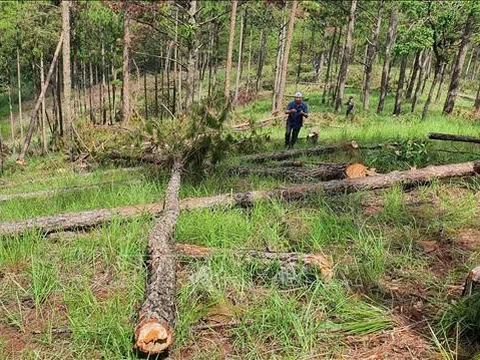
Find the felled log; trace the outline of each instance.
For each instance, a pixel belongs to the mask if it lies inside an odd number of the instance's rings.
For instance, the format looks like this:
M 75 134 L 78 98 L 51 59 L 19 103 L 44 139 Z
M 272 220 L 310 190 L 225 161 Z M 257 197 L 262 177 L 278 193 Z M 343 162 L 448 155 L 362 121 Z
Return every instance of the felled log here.
M 477 266 L 469 272 L 468 276 L 467 276 L 462 294 L 462 298 L 464 296 L 469 296 L 476 292 L 480 291 L 480 266 Z
M 356 163 L 352 164 L 334 164 L 327 163 L 323 164 L 320 164 L 313 168 L 295 168 L 293 169 L 288 167 L 270 168 L 236 167 L 231 168 L 229 172 L 233 175 L 244 176 L 252 175 L 267 176 L 278 179 L 287 179 L 291 181 L 301 182 L 315 180 L 326 181 L 336 179 L 340 179 L 366 176 L 366 168 L 364 165 Z
M 464 142 L 475 143 L 480 144 L 480 138 L 469 136 L 456 135 L 450 134 L 434 133 L 430 133 L 428 137 L 433 140 L 440 140 L 451 141 Z
M 323 254 L 317 253 L 305 254 L 307 253 L 287 252 L 274 252 L 251 250 L 243 250 L 241 249 L 231 253 L 235 256 L 237 256 L 241 259 L 253 260 L 257 259 L 259 260 L 278 261 L 284 266 L 291 264 L 299 264 L 303 266 L 317 270 L 324 280 L 331 280 L 333 274 L 331 262 Z M 175 244 L 174 248 L 176 253 L 190 258 L 203 259 L 213 256 L 224 251 L 223 249 L 214 249 L 201 246 L 186 244 Z
M 326 194 L 338 194 L 383 189 L 398 185 L 408 187 L 437 180 L 470 176 L 480 174 L 480 161 L 462 163 L 428 167 L 419 169 L 415 169 L 353 179 L 335 180 L 302 185 L 294 185 L 270 190 L 231 194 L 223 194 L 207 197 L 183 199 L 180 203 L 181 209 L 188 209 L 210 208 L 218 206 L 251 206 L 254 202 L 276 198 L 287 201 L 301 199 L 321 190 Z M 153 204 L 123 207 L 64 214 L 3 223 L 0 223 L 0 235 L 8 235 L 21 234 L 27 231 L 35 229 L 48 233 L 62 231 L 84 229 L 106 223 L 115 218 L 125 219 L 147 213 L 156 216 L 164 206 L 160 203 Z
M 263 162 L 271 160 L 277 161 L 282 160 L 303 156 L 311 156 L 329 153 L 340 150 L 358 149 L 359 147 L 355 141 L 351 141 L 351 142 L 335 144 L 328 145 L 318 146 L 312 148 L 300 149 L 287 150 L 276 152 L 263 153 L 259 154 L 244 156 L 239 159 L 252 162 Z
M 138 184 L 142 182 L 139 180 L 129 180 L 127 181 L 117 181 L 103 182 L 95 184 L 82 186 L 76 186 L 68 187 L 57 189 L 41 190 L 33 192 L 16 193 L 10 194 L 0 195 L 0 202 L 22 199 L 28 199 L 44 197 L 48 197 L 58 195 L 80 192 L 87 190 L 99 189 L 106 185 L 110 185 L 115 183 L 122 184 Z
M 113 151 L 106 156 L 112 160 L 125 161 L 125 162 L 138 164 L 139 163 L 144 163 L 158 165 L 162 165 L 166 163 L 168 159 L 160 155 L 154 154 L 145 154 L 136 156 L 123 154 L 118 151 Z
M 181 180 L 182 164 L 181 160 L 177 159 L 174 164 L 166 195 L 165 206 L 161 214 L 148 237 L 148 253 L 149 257 L 148 264 L 149 272 L 146 287 L 146 298 L 139 312 L 138 321 L 134 332 L 136 348 L 146 354 L 157 354 L 166 350 L 173 342 L 173 331 L 175 323 L 175 304 L 176 266 L 172 241 L 176 224 L 180 211 L 179 193 Z

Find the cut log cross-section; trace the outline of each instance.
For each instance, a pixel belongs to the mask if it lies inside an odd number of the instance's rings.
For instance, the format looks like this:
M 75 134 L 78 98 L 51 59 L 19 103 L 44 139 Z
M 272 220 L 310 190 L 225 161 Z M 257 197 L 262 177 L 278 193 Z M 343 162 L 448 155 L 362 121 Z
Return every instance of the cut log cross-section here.
M 357 163 L 351 164 L 320 164 L 313 168 L 293 168 L 289 167 L 267 168 L 238 167 L 234 167 L 230 169 L 231 174 L 241 176 L 255 175 L 264 176 L 280 179 L 287 179 L 293 181 L 302 182 L 300 181 L 316 180 L 325 181 L 337 179 L 352 178 L 357 178 L 366 176 L 367 170 L 365 166 Z
M 210 208 L 218 206 L 248 206 L 257 201 L 267 200 L 273 198 L 277 198 L 288 201 L 302 199 L 318 191 L 322 191 L 327 194 L 339 194 L 388 188 L 396 185 L 410 187 L 417 184 L 422 184 L 437 180 L 470 176 L 480 174 L 480 161 L 436 166 L 430 166 L 425 168 L 394 172 L 385 174 L 352 179 L 335 180 L 311 184 L 287 186 L 271 190 L 231 194 L 222 194 L 209 197 L 183 199 L 180 203 L 180 208 L 186 210 L 204 208 Z M 17 235 L 35 229 L 48 233 L 69 230 L 74 230 L 96 226 L 106 223 L 116 218 L 126 219 L 148 213 L 155 216 L 159 214 L 162 209 L 162 204 L 154 203 L 155 204 L 141 205 L 64 214 L 3 223 L 0 223 L 0 235 Z
M 172 241 L 176 224 L 180 211 L 179 192 L 183 165 L 181 160 L 177 159 L 174 164 L 167 190 L 164 209 L 149 235 L 148 239 L 149 271 L 146 288 L 146 295 L 145 300 L 139 312 L 138 322 L 135 328 L 135 347 L 140 351 L 147 354 L 157 354 L 165 351 L 173 342 L 173 331 L 175 323 L 175 298 L 176 276 L 176 265 Z

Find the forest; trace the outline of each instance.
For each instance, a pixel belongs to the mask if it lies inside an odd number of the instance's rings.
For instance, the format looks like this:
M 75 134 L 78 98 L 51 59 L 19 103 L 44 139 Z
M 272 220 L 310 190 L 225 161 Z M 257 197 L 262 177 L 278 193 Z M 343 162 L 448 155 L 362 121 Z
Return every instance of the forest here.
M 480 359 L 480 1 L 474 0 L 24 0 L 0 0 L 0 359 L 459 359 Z

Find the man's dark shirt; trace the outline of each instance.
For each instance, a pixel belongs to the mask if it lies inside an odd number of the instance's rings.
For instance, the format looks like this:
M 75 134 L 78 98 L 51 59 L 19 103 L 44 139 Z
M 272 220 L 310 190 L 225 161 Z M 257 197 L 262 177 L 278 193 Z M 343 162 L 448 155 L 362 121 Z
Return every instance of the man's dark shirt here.
M 308 108 L 306 104 L 302 102 L 302 103 L 298 104 L 297 105 L 295 101 L 293 101 L 288 104 L 287 109 L 288 110 L 296 109 L 296 112 L 288 115 L 288 120 L 287 120 L 290 126 L 294 129 L 300 129 L 303 125 L 303 120 L 304 116 L 300 113 L 303 111 L 304 113 L 308 113 Z

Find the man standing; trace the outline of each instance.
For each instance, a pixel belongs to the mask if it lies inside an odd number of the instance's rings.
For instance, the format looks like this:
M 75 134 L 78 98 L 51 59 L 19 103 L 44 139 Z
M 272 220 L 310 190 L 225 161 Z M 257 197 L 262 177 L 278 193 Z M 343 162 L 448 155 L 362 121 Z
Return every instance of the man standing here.
M 289 103 L 286 110 L 285 114 L 288 114 L 288 117 L 286 126 L 285 143 L 286 147 L 291 148 L 294 146 L 297 141 L 300 130 L 303 125 L 303 119 L 308 117 L 308 108 L 306 104 L 302 102 L 303 95 L 298 91 L 295 95 L 295 100 Z

